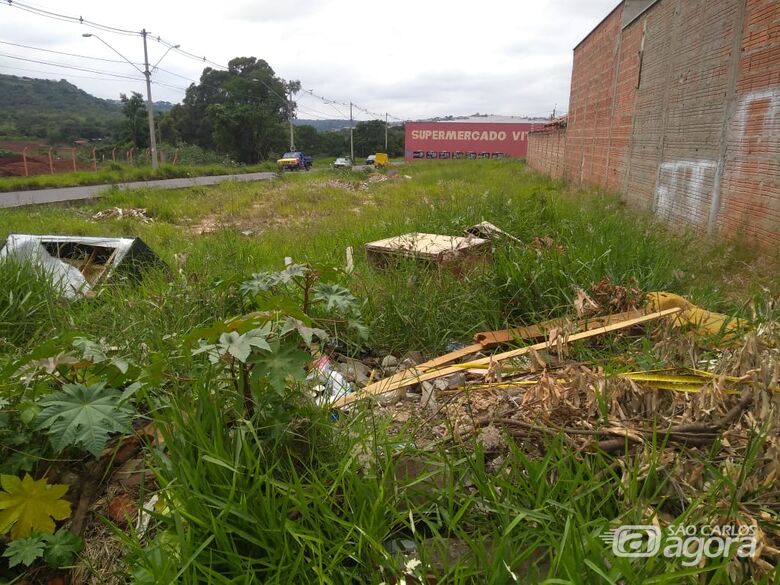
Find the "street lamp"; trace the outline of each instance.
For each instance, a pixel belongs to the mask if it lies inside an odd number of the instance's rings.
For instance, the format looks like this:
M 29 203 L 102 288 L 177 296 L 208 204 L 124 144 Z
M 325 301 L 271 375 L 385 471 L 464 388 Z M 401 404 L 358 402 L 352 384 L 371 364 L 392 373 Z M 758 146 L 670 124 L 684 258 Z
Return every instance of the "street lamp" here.
M 82 36 L 87 38 L 92 37 L 97 39 L 108 47 L 114 52 L 131 65 L 144 76 L 146 80 L 147 96 L 147 111 L 149 124 L 150 140 L 150 153 L 153 170 L 158 168 L 157 146 L 154 119 L 154 112 L 151 91 L 151 72 L 149 66 L 147 43 L 147 32 L 144 28 L 141 32 L 144 45 L 144 70 L 141 69 L 98 35 L 91 33 L 83 33 Z M 156 68 L 165 56 L 173 49 L 178 49 L 179 45 L 168 47 L 168 49 L 153 67 Z

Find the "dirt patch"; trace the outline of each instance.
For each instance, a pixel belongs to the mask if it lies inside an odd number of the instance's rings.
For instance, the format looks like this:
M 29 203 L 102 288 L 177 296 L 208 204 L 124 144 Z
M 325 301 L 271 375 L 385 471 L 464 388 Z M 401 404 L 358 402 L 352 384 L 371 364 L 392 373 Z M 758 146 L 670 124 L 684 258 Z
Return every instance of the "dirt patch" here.
M 19 155 L 0 158 L 0 176 L 11 177 L 21 177 L 25 176 L 25 167 L 23 157 Z M 31 176 L 51 174 L 51 169 L 49 163 L 48 156 L 32 155 L 27 154 L 27 174 Z M 53 159 L 52 164 L 55 173 L 73 172 L 73 164 L 72 160 L 58 159 Z M 76 170 L 92 170 L 92 165 L 87 163 L 82 162 L 77 159 L 76 164 Z

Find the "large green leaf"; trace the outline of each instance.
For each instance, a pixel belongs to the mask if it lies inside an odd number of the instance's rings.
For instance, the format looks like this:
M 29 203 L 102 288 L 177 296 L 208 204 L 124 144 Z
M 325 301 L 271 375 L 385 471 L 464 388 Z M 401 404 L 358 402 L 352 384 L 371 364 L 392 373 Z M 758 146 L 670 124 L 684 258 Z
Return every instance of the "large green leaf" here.
M 80 446 L 96 456 L 102 451 L 111 433 L 127 431 L 136 409 L 122 400 L 122 393 L 114 389 L 106 388 L 104 382 L 92 385 L 76 384 L 65 385 L 62 390 L 43 398 L 39 403 L 43 408 L 38 417 L 37 429 L 47 429 L 53 447 L 58 453 L 69 446 Z
M 61 497 L 68 491 L 68 486 L 63 484 L 49 485 L 45 478 L 36 481 L 29 474 L 25 474 L 23 479 L 10 475 L 0 475 L 0 483 L 4 491 L 0 491 L 0 535 L 10 531 L 12 539 L 22 538 L 27 536 L 34 531 L 53 533 L 55 526 L 53 520 L 62 520 L 70 516 L 71 504 Z
M 274 342 L 270 344 L 271 351 L 253 355 L 250 360 L 254 365 L 252 376 L 266 381 L 272 388 L 281 393 L 284 389 L 289 380 L 304 382 L 306 377 L 306 365 L 313 359 L 309 353 L 299 350 L 295 344 Z
M 32 536 L 12 541 L 7 547 L 2 556 L 9 559 L 8 567 L 12 568 L 19 564 L 23 564 L 28 567 L 39 558 L 43 556 L 45 544 L 38 534 Z
M 82 539 L 65 528 L 61 528 L 55 534 L 43 534 L 42 538 L 46 544 L 46 548 L 44 552 L 44 559 L 49 566 L 53 568 L 59 568 L 71 565 L 76 554 L 82 549 L 84 544 Z
M 331 283 L 317 283 L 313 297 L 315 301 L 325 302 L 326 311 L 333 311 L 343 314 L 348 314 L 357 310 L 358 306 L 357 300 L 348 289 L 337 284 Z

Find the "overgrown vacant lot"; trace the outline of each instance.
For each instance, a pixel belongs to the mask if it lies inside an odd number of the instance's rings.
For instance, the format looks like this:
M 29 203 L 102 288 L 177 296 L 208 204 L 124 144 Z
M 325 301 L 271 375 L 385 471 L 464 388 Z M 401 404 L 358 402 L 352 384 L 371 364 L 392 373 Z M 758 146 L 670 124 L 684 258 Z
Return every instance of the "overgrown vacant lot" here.
M 141 284 L 113 283 L 74 303 L 62 300 L 44 278 L 22 265 L 0 264 L 0 473 L 67 485 L 70 513 L 52 517 L 86 539 L 82 551 L 60 564 L 37 558 L 33 541 L 28 564 L 9 554 L 0 561 L 0 573 L 43 581 L 56 573 L 52 566 L 74 566 L 74 582 L 203 583 L 305 582 L 580 583 L 772 583 L 778 555 L 778 351 L 776 258 L 760 258 L 733 245 L 669 231 L 602 193 L 572 192 L 510 160 L 405 165 L 393 176 L 325 172 L 285 176 L 271 182 L 169 191 L 118 192 L 84 205 L 0 211 L 0 239 L 11 233 L 141 237 L 170 267 L 147 273 Z M 324 351 L 335 359 L 358 358 L 378 375 L 392 373 L 389 356 L 415 363 L 470 342 L 475 333 L 589 311 L 599 315 L 640 306 L 647 291 L 673 291 L 708 309 L 739 317 L 746 333 L 701 337 L 662 320 L 539 354 L 512 366 L 530 377 L 501 384 L 440 389 L 437 409 L 422 403 L 415 387 L 380 404 L 368 400 L 336 415 L 308 399 L 306 373 L 313 352 Z M 752 556 L 620 558 L 599 537 L 607 529 L 630 524 L 667 525 L 692 525 L 753 525 L 761 548 Z M 521 241 L 496 240 L 492 262 L 461 275 L 408 261 L 379 270 L 368 265 L 362 252 L 364 243 L 414 231 L 455 235 L 484 220 L 494 223 Z M 695 390 L 662 389 L 620 377 L 624 372 L 692 367 L 721 376 Z M 644 429 L 642 437 L 618 451 L 593 447 L 594 438 L 619 424 Z M 698 443 L 687 429 L 670 438 L 652 430 L 695 420 L 724 423 Z M 149 223 L 132 216 L 95 221 L 96 211 L 144 207 Z M 64 403 L 80 413 L 101 415 L 68 427 Z M 748 392 L 752 402 L 747 414 L 726 415 Z M 354 272 L 344 272 L 346 248 L 354 248 Z M 0 544 L 21 555 L 14 532 Z M 12 529 L 5 525 L 0 499 L 0 535 Z

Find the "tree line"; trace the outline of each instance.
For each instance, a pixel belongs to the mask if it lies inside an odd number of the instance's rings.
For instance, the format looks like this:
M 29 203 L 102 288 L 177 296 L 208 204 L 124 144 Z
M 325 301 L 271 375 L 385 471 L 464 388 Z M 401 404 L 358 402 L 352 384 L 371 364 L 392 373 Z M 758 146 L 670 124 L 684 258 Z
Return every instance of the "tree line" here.
M 230 61 L 227 70 L 205 68 L 198 83 L 190 85 L 182 102 L 160 116 L 158 122 L 160 141 L 177 145 L 188 144 L 227 155 L 237 162 L 251 164 L 276 156 L 289 149 L 289 121 L 297 109 L 293 96 L 300 90 L 300 82 L 282 80 L 265 60 L 241 56 Z M 315 156 L 343 156 L 349 154 L 349 128 L 321 133 L 308 124 L 293 128 L 295 147 Z M 140 94 L 135 93 L 130 96 L 123 95 L 124 135 L 135 147 L 144 148 L 148 146 L 148 127 L 144 100 Z M 355 124 L 353 138 L 356 157 L 385 150 L 385 123 L 379 119 Z M 403 127 L 391 126 L 388 130 L 388 149 L 391 156 L 403 155 Z

